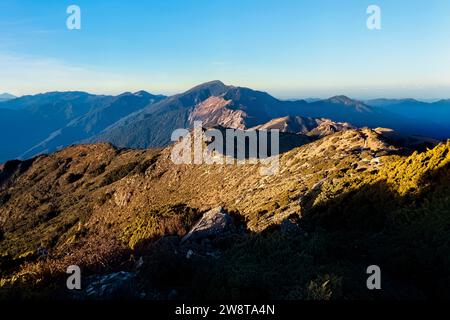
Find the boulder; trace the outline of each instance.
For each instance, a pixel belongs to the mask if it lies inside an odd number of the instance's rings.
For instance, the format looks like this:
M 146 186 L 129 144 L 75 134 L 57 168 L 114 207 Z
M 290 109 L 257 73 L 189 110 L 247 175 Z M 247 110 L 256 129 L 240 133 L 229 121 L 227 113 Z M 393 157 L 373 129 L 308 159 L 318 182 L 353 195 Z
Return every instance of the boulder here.
M 205 213 L 203 216 L 188 233 L 182 238 L 181 243 L 184 243 L 188 241 L 199 241 L 210 238 L 214 238 L 234 232 L 235 232 L 235 227 L 233 219 L 222 207 L 218 207 Z
M 133 273 L 123 271 L 115 273 L 110 274 L 95 276 L 92 277 L 88 280 L 89 284 L 86 288 L 85 294 L 88 299 L 93 299 L 98 300 L 109 299 L 124 295 L 133 295 L 134 293 L 132 289 L 132 282 L 135 278 L 136 275 Z

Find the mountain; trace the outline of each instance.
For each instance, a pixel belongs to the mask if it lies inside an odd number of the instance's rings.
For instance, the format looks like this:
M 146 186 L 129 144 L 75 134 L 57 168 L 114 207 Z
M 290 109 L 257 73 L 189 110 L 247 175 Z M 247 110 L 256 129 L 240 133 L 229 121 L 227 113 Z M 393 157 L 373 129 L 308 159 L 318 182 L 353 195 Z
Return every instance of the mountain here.
M 212 81 L 170 97 L 155 95 L 142 91 L 114 96 L 103 96 L 80 92 L 55 92 L 18 98 L 0 103 L 0 215 L 0 299 L 93 299 L 206 300 L 320 300 L 435 299 L 450 298 L 450 211 L 450 141 L 445 143 L 433 138 L 445 136 L 449 100 L 426 103 L 409 99 L 398 100 L 380 99 L 362 102 L 341 95 L 322 100 L 283 101 L 263 92 Z M 202 133 L 211 128 L 224 135 L 240 133 L 256 136 L 258 149 L 268 129 L 280 129 L 280 153 L 278 158 L 254 158 L 246 151 L 243 163 L 233 161 L 237 154 L 227 155 L 233 163 L 174 163 L 171 156 L 182 147 L 192 147 L 192 141 L 170 142 L 173 129 L 192 128 L 196 120 L 203 123 Z M 72 291 L 66 289 L 67 269 L 71 265 L 78 265 L 83 273 L 83 289 Z M 383 290 L 367 290 L 367 267 L 376 264 L 382 269 Z M 207 149 L 201 156 L 216 160 L 223 159 L 222 151 Z M 201 147 L 214 146 L 217 139 L 202 140 Z M 14 155 L 21 155 L 27 160 L 8 160 Z M 252 142 L 243 139 L 246 148 Z M 273 169 L 272 174 L 260 175 Z
M 218 81 L 214 81 L 200 85 L 184 93 L 169 97 L 165 99 L 147 107 L 136 113 L 123 118 L 89 141 L 106 141 L 118 146 L 145 148 L 151 146 L 163 146 L 169 144 L 171 134 L 175 129 L 188 127 L 189 120 L 189 113 L 194 106 L 212 96 L 219 96 L 226 92 L 227 87 Z
M 16 96 L 6 93 L 2 93 L 4 94 L 0 94 L 0 102 L 2 102 L 10 100 L 17 98 Z
M 49 93 L 22 97 L 4 102 L 0 106 L 0 136 L 2 140 L 2 147 L 0 151 L 0 162 L 18 157 L 25 151 L 45 139 L 54 131 L 64 126 L 72 120 L 96 108 L 107 105 L 113 98 L 109 96 L 97 96 L 82 92 L 51 92 Z
M 0 171 L 0 293 L 1 298 L 40 297 L 66 299 L 103 299 L 111 296 L 134 299 L 238 299 L 263 298 L 276 300 L 289 299 L 431 299 L 450 296 L 449 286 L 444 285 L 449 277 L 448 258 L 450 250 L 449 240 L 450 143 L 442 144 L 427 152 L 402 155 L 399 149 L 389 144 L 377 131 L 366 128 L 340 131 L 287 151 L 280 156 L 280 169 L 277 175 L 262 177 L 258 171 L 263 164 L 227 165 L 190 164 L 176 165 L 169 159 L 173 148 L 141 150 L 119 149 L 107 144 L 73 145 L 50 155 L 42 155 L 26 161 L 8 161 Z M 78 265 L 83 271 L 83 289 L 75 293 L 65 290 L 67 265 Z M 365 269 L 376 262 L 383 270 L 383 291 L 367 290 Z M 198 234 L 202 227 L 205 235 Z
M 170 142 L 171 133 L 176 129 L 192 127 L 194 121 L 202 121 L 203 125 L 212 127 L 216 125 L 235 128 L 244 129 L 261 126 L 276 119 L 288 117 L 298 117 L 316 119 L 329 119 L 336 123 L 345 123 L 360 127 L 380 127 L 391 128 L 405 135 L 420 135 L 440 139 L 450 136 L 450 132 L 434 120 L 420 121 L 391 111 L 386 108 L 373 107 L 363 102 L 351 99 L 345 96 L 337 96 L 323 100 L 308 102 L 304 100 L 284 101 L 275 98 L 267 93 L 246 88 L 225 85 L 219 81 L 212 81 L 193 88 L 184 93 L 170 97 L 147 107 L 115 123 L 87 142 L 109 142 L 120 147 L 145 148 L 167 146 Z M 335 129 L 328 127 L 331 132 Z
M 195 121 L 202 121 L 205 127 L 219 125 L 226 127 L 238 128 L 243 129 L 252 127 L 265 122 L 281 114 L 286 115 L 293 111 L 291 105 L 278 100 L 266 93 L 240 87 L 228 86 L 219 81 L 212 81 L 195 87 L 184 93 L 173 96 L 147 107 L 142 110 L 119 121 L 94 138 L 88 141 L 109 142 L 117 146 L 141 148 L 166 146 L 170 141 L 171 134 L 175 129 L 191 127 Z
M 309 103 L 314 102 L 316 102 L 324 99 L 316 98 L 304 98 L 306 99 L 302 99 Z M 294 101 L 297 100 L 296 98 Z
M 406 104 L 420 106 L 427 105 L 427 103 L 426 102 L 422 102 L 414 99 L 392 99 L 381 98 L 377 99 L 373 99 L 364 101 L 366 104 L 371 106 L 378 107 L 386 107 L 404 105 Z
M 418 151 L 426 151 L 427 149 L 431 149 L 438 145 L 440 142 L 439 140 L 431 138 L 418 135 L 405 135 L 388 128 L 376 128 L 373 130 L 382 137 L 389 143 L 395 146 L 400 147 L 404 149 Z
M 276 118 L 264 124 L 254 127 L 254 129 L 265 130 L 277 129 L 281 132 L 288 132 L 302 134 L 313 137 L 322 137 L 339 131 L 348 130 L 354 128 L 351 124 L 347 123 L 335 122 L 328 119 L 308 118 L 297 116 L 286 116 L 288 117 Z
M 127 93 L 116 97 L 114 96 L 94 95 L 83 92 L 52 92 L 30 96 L 25 96 L 12 100 L 0 103 L 0 134 L 2 141 L 2 148 L 0 152 L 0 162 L 23 156 L 28 157 L 44 151 L 53 151 L 57 148 L 69 145 L 96 133 L 125 116 L 150 103 L 161 100 L 165 96 L 156 96 L 143 92 L 133 94 Z
M 310 103 L 306 108 L 303 104 L 300 111 L 302 116 L 317 118 L 328 118 L 334 121 L 343 122 L 348 122 L 355 126 L 362 127 L 367 126 L 372 128 L 381 127 L 390 128 L 404 135 L 417 135 L 434 138 L 440 140 L 450 137 L 450 128 L 447 124 L 450 120 L 450 115 L 448 106 L 445 101 L 428 104 L 411 99 L 397 100 L 381 99 L 368 101 L 364 102 L 351 99 L 345 96 L 336 96 L 331 98 Z M 416 109 L 422 110 L 419 117 L 414 110 Z M 422 108 L 424 104 L 429 107 L 426 111 Z M 428 115 L 423 115 L 428 110 Z
M 31 148 L 22 154 L 20 158 L 28 158 L 38 154 L 51 152 L 60 148 L 82 141 L 99 133 L 104 129 L 126 116 L 135 112 L 147 106 L 165 98 L 165 96 L 159 95 L 153 95 L 144 91 L 140 91 L 135 93 L 125 93 L 118 96 L 113 99 L 107 105 L 99 107 L 89 111 L 85 114 L 72 120 L 65 126 L 53 132 L 44 140 Z
M 257 127 L 285 126 L 285 132 L 304 133 L 312 130 L 311 125 L 323 124 L 317 127 L 316 137 L 335 132 L 350 127 L 390 128 L 402 136 L 420 136 L 440 140 L 450 137 L 450 103 L 447 99 L 428 104 L 409 99 L 399 100 L 380 99 L 363 102 L 340 95 L 322 100 L 304 100 L 282 101 L 264 92 L 241 87 L 226 85 L 219 81 L 212 81 L 197 86 L 183 93 L 168 97 L 160 95 L 153 95 L 143 91 L 115 96 L 94 95 L 82 92 L 53 92 L 31 96 L 25 96 L 0 103 L 0 135 L 3 147 L 0 151 L 0 162 L 15 158 L 29 158 L 41 153 L 51 152 L 72 144 L 84 142 L 109 142 L 119 147 L 137 148 L 164 147 L 170 143 L 172 133 L 175 129 L 192 127 L 194 122 L 201 121 L 205 127 L 219 126 L 240 129 L 247 129 Z
M 366 104 L 380 109 L 382 112 L 387 111 L 396 115 L 410 119 L 414 122 L 416 126 L 421 127 L 421 132 L 416 132 L 416 133 L 439 139 L 444 139 L 450 136 L 450 100 L 441 100 L 434 102 L 424 102 L 413 99 L 373 99 L 365 102 Z
M 336 96 L 328 99 L 322 100 L 299 106 L 298 112 L 303 116 L 315 118 L 327 118 L 339 122 L 347 122 L 358 127 L 362 127 L 367 126 L 372 128 L 377 127 L 383 127 L 392 128 L 400 132 L 407 134 L 425 134 L 429 133 L 423 123 L 417 123 L 405 116 L 401 116 L 392 112 L 389 110 L 372 107 L 363 102 L 351 99 L 345 96 Z
M 90 141 L 106 141 L 118 146 L 142 148 L 168 145 L 170 141 L 170 135 L 176 128 L 190 128 L 195 121 L 202 121 L 203 125 L 212 127 L 217 125 L 234 128 L 245 129 L 258 126 L 278 117 L 297 114 L 299 110 L 298 105 L 308 104 L 303 101 L 281 101 L 264 92 L 256 91 L 250 89 L 225 85 L 219 81 L 213 81 L 196 87 L 182 94 L 171 97 L 130 116 L 107 129 Z

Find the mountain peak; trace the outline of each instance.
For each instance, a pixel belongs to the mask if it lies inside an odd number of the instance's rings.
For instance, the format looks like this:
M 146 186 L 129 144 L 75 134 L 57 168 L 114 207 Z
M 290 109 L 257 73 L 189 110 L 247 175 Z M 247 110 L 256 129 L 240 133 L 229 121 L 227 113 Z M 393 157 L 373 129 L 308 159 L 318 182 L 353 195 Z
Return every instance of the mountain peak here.
M 226 90 L 228 88 L 224 83 L 219 80 L 215 80 L 207 82 L 201 84 L 194 87 L 187 91 L 189 92 L 207 89 L 213 90 L 217 90 L 218 89 L 222 91 Z
M 136 92 L 135 91 L 134 95 L 142 97 L 147 97 L 152 95 L 148 92 L 144 90 L 141 90 Z
M 137 96 L 143 98 L 147 98 L 153 96 L 152 94 L 144 90 L 139 90 L 141 91 L 134 92 L 130 92 L 128 91 L 120 94 L 118 97 L 129 96 Z
M 2 93 L 4 94 L 0 94 L 0 101 L 4 101 L 11 100 L 17 98 L 17 97 L 11 94 L 7 93 Z
M 336 95 L 338 96 L 334 96 L 326 100 L 332 103 L 340 103 L 348 105 L 352 105 L 359 104 L 359 102 L 348 97 L 344 95 Z
M 200 85 L 210 86 L 208 85 L 218 85 L 225 86 L 225 85 L 222 81 L 218 80 L 211 80 L 213 81 L 206 82 Z

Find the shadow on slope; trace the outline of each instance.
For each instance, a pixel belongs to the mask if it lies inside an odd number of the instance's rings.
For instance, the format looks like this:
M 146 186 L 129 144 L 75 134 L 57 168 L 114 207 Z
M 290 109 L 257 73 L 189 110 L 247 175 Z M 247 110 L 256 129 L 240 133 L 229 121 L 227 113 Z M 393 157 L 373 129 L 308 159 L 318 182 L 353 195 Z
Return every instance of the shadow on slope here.
M 280 225 L 257 234 L 242 230 L 246 223 L 236 218 L 235 224 L 241 231 L 222 237 L 207 239 L 203 242 L 183 244 L 180 239 L 194 224 L 197 214 L 195 209 L 181 210 L 177 216 L 167 216 L 160 212 L 149 214 L 163 219 L 150 220 L 149 230 L 145 225 L 143 236 L 137 237 L 132 250 L 106 244 L 108 254 L 97 259 L 94 251 L 81 251 L 77 254 L 89 257 L 92 275 L 122 270 L 135 274 L 129 290 L 121 293 L 121 298 L 175 299 L 388 299 L 450 298 L 450 292 L 450 208 L 450 165 L 447 158 L 449 146 L 442 145 L 430 151 L 399 160 L 378 173 L 368 173 L 354 176 L 337 183 L 325 183 L 302 199 L 302 217 L 294 215 Z M 43 296 L 41 289 L 44 284 L 50 297 L 74 298 L 65 289 L 65 260 L 56 259 L 54 263 L 61 262 L 57 268 L 46 268 L 45 281 L 37 285 L 32 282 L 25 283 L 25 287 L 13 286 L 14 293 L 19 288 L 35 291 L 35 296 Z M 368 291 L 366 285 L 366 267 L 374 264 L 380 266 L 382 271 L 382 291 Z
M 449 240 L 450 228 L 450 165 L 444 162 L 448 149 L 440 147 L 418 157 L 414 156 L 397 165 L 398 171 L 391 170 L 379 179 L 371 179 L 369 175 L 345 182 L 334 189 L 323 187 L 304 199 L 303 217 L 291 217 L 292 228 L 286 228 L 285 223 L 260 233 L 247 233 L 239 235 L 215 245 L 220 248 L 220 254 L 216 259 L 195 254 L 186 258 L 185 251 L 180 253 L 176 238 L 169 240 L 162 246 L 154 246 L 145 260 L 154 262 L 145 266 L 144 278 L 149 275 L 161 280 L 148 281 L 166 298 L 226 299 L 441 299 L 450 297 L 450 244 Z M 366 268 L 374 264 L 380 266 L 382 273 L 382 291 L 369 291 L 366 286 Z M 418 174 L 409 176 L 406 168 Z M 419 170 L 423 164 L 428 170 Z M 154 261 L 166 261 L 162 265 Z
M 308 203 L 301 225 L 308 230 L 323 230 L 330 239 L 333 247 L 332 254 L 335 260 L 348 260 L 356 263 L 364 261 L 367 266 L 373 264 L 380 266 L 383 273 L 393 287 L 388 289 L 385 285 L 381 294 L 394 297 L 403 292 L 407 297 L 450 298 L 450 272 L 450 244 L 449 240 L 450 226 L 450 166 L 448 163 L 435 170 L 426 171 L 414 184 L 400 183 L 400 187 L 385 180 L 361 185 L 355 188 L 349 185 L 336 196 L 319 191 L 304 202 Z M 403 178 L 408 181 L 406 172 Z

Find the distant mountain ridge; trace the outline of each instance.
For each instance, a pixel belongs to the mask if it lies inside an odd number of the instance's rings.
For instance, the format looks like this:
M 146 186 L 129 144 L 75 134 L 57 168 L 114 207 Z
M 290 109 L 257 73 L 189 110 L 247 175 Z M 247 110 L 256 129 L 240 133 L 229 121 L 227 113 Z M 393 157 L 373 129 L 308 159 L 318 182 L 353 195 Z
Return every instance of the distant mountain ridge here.
M 99 95 L 94 95 L 83 92 L 73 91 L 75 92 L 52 92 L 30 96 L 25 96 L 12 100 L 0 103 L 0 134 L 2 142 L 2 148 L 0 152 L 0 162 L 10 159 L 21 157 L 30 157 L 43 152 L 50 152 L 74 143 L 94 134 L 125 116 L 148 104 L 166 97 L 141 92 L 134 94 L 128 93 L 117 96 Z
M 386 110 L 390 112 L 403 117 L 407 117 L 414 120 L 419 123 L 427 123 L 434 124 L 436 129 L 432 130 L 432 134 L 430 136 L 441 139 L 449 137 L 450 127 L 450 100 L 444 99 L 433 102 L 425 102 L 412 99 L 375 99 L 366 101 L 366 104 L 378 108 L 382 110 Z
M 153 95 L 144 91 L 140 91 L 135 93 L 125 93 L 118 96 L 109 104 L 90 111 L 83 115 L 72 120 L 65 126 L 50 134 L 48 138 L 25 152 L 21 156 L 21 158 L 27 158 L 43 152 L 49 152 L 74 143 L 79 142 L 101 132 L 105 128 L 126 116 L 148 105 L 165 98 L 165 96 L 159 95 Z
M 17 98 L 17 97 L 8 93 L 2 93 L 4 94 L 0 94 L 0 102 L 11 100 Z
M 133 93 L 127 92 L 117 96 L 97 95 L 77 91 L 69 92 L 52 92 L 13 99 L 0 103 L 0 135 L 2 142 L 0 153 L 0 163 L 12 158 L 29 158 L 41 153 L 49 153 L 72 144 L 84 142 L 109 142 L 119 147 L 136 148 L 162 147 L 169 144 L 172 132 L 176 129 L 192 127 L 194 121 L 201 121 L 205 127 L 221 126 L 239 129 L 246 129 L 283 124 L 285 132 L 304 133 L 317 127 L 316 134 L 319 136 L 350 127 L 390 128 L 403 135 L 415 135 L 428 137 L 441 140 L 450 137 L 450 100 L 442 100 L 431 104 L 410 99 L 391 100 L 387 99 L 380 99 L 365 101 L 355 100 L 343 95 L 338 95 L 327 99 L 291 100 L 280 100 L 265 92 L 225 84 L 217 80 L 198 85 L 183 93 L 171 96 L 156 95 L 143 91 Z

